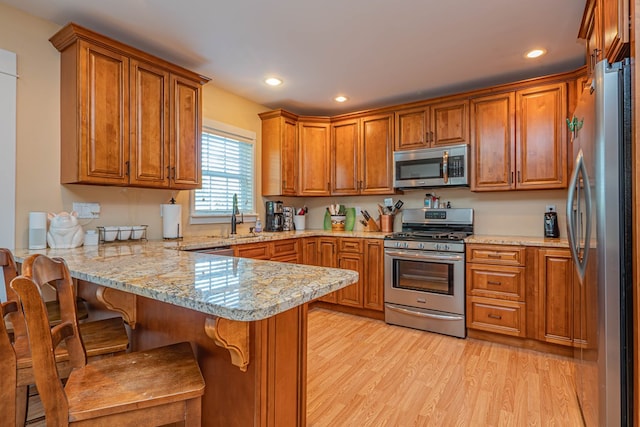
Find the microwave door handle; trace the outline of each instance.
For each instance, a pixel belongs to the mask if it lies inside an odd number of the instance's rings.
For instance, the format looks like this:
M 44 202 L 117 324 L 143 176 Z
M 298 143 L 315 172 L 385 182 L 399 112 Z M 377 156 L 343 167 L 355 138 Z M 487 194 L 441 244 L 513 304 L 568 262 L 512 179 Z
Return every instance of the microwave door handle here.
M 442 163 L 443 181 L 445 185 L 446 184 L 448 183 L 448 151 L 443 151 Z

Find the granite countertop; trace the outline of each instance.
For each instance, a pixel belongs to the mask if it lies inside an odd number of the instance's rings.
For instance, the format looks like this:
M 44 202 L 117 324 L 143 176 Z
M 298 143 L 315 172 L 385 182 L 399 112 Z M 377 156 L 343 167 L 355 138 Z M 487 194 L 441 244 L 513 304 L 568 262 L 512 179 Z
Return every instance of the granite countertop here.
M 238 235 L 234 237 L 210 236 L 191 236 L 175 241 L 164 241 L 164 247 L 169 248 L 188 251 L 251 243 L 274 241 L 294 238 L 327 236 L 334 237 L 368 238 L 381 239 L 392 233 L 355 231 L 339 231 L 335 232 L 330 230 L 306 230 L 304 231 L 264 232 L 250 234 Z
M 165 242 L 150 241 L 146 242 L 128 242 L 103 244 L 96 246 L 82 246 L 74 249 L 14 250 L 14 256 L 19 263 L 32 254 L 40 253 L 65 259 L 74 278 L 232 320 L 251 321 L 264 319 L 305 303 L 356 282 L 359 276 L 356 271 L 212 255 L 169 249 L 171 245 Z M 173 242 L 174 249 L 177 242 Z
M 569 248 L 569 244 L 567 238 L 548 238 L 529 236 L 510 236 L 488 235 L 474 235 L 465 239 L 465 243 L 472 244 L 489 244 L 512 245 L 532 246 L 541 247 L 550 247 Z

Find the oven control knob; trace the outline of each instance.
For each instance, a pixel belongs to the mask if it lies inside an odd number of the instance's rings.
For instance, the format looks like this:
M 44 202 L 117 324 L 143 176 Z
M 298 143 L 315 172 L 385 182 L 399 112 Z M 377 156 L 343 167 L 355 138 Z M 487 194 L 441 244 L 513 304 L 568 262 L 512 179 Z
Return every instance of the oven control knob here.
M 408 248 L 408 243 L 406 242 L 396 242 L 396 248 Z
M 447 244 L 438 243 L 435 245 L 435 249 L 438 251 L 449 251 L 450 249 L 449 245 Z
M 424 249 L 424 243 L 420 242 L 419 244 L 418 242 L 418 249 Z

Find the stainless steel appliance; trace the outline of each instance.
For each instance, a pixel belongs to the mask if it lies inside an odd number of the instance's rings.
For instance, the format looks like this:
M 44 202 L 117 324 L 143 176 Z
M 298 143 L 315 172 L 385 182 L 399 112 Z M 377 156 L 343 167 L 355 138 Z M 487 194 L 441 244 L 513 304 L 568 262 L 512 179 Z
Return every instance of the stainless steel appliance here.
M 580 98 L 573 119 L 568 123 L 573 127 L 575 159 L 566 205 L 568 237 L 580 286 L 580 314 L 574 318 L 580 323 L 580 335 L 587 338 L 583 347 L 576 349 L 576 391 L 586 426 L 619 426 L 632 424 L 633 403 L 632 269 L 631 248 L 632 212 L 630 75 L 628 62 L 609 65 L 605 60 L 596 65 L 593 87 L 585 89 Z
M 265 231 L 270 232 L 278 232 L 283 231 L 284 220 L 283 207 L 283 203 L 280 201 L 266 201 L 266 214 Z
M 394 188 L 426 188 L 452 186 L 469 186 L 468 158 L 469 148 L 467 144 L 451 146 L 394 152 Z
M 465 315 L 465 251 L 464 238 L 473 233 L 473 209 L 434 209 L 423 208 L 403 210 L 402 231 L 391 235 L 385 239 L 384 247 L 385 322 L 464 338 L 466 334 Z

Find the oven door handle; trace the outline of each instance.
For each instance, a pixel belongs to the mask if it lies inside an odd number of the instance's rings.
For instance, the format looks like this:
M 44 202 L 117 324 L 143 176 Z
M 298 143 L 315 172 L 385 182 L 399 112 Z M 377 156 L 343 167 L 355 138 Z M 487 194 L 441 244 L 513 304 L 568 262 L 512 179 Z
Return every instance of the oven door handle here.
M 392 311 L 395 311 L 400 313 L 418 317 L 428 318 L 440 320 L 452 320 L 450 321 L 459 320 L 464 320 L 464 316 L 448 315 L 439 315 L 430 313 L 426 313 L 420 312 L 398 307 L 390 304 L 386 304 L 386 308 Z
M 462 255 L 440 255 L 426 254 L 423 252 L 418 251 L 414 252 L 402 251 L 390 251 L 385 251 L 385 255 L 397 258 L 413 259 L 441 261 L 464 261 Z

